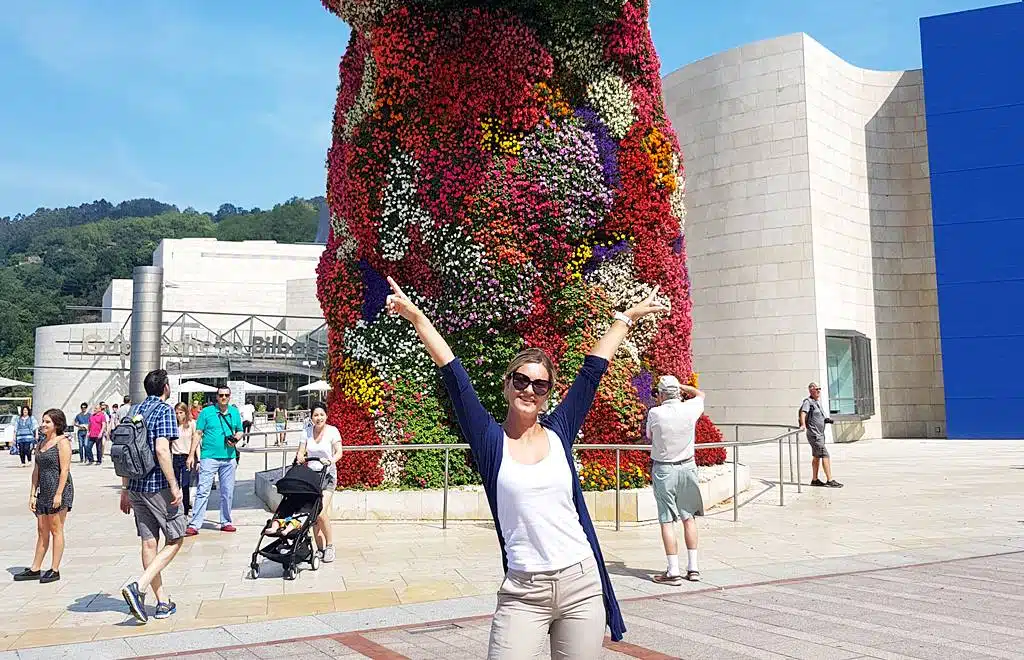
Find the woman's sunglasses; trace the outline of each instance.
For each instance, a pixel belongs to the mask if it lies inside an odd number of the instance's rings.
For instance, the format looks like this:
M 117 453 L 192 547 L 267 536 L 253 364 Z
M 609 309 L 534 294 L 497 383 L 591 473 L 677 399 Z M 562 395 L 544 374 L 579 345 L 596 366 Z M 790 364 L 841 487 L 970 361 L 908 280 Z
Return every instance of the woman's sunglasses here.
M 541 379 L 537 379 L 531 380 L 527 375 L 517 372 L 511 373 L 511 381 L 515 390 L 520 391 L 525 391 L 527 387 L 532 385 L 533 391 L 537 396 L 544 396 L 550 391 L 552 384 L 549 380 Z

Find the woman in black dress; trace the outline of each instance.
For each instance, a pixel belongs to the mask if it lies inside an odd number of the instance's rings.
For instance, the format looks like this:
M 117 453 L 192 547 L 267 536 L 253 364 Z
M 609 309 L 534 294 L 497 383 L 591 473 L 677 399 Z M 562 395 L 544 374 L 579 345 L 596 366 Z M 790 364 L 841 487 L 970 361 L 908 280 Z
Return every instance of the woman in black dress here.
M 37 447 L 35 464 L 32 474 L 29 508 L 37 517 L 37 541 L 32 566 L 15 575 L 14 581 L 38 580 L 42 583 L 54 582 L 60 579 L 59 569 L 64 549 L 64 525 L 67 514 L 72 508 L 74 492 L 70 471 L 72 451 L 70 442 L 65 435 L 66 419 L 62 411 L 51 408 L 43 414 L 41 426 L 42 438 Z M 51 569 L 41 573 L 41 565 L 52 540 Z

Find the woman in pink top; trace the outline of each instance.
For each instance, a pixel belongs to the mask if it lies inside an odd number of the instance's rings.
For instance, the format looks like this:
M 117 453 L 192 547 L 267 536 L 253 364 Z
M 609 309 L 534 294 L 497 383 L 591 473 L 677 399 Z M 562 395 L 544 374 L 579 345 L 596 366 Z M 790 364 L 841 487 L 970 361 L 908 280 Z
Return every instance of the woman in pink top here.
M 106 415 L 100 406 L 97 404 L 89 420 L 89 442 L 95 446 L 95 455 L 97 464 L 102 464 L 103 437 L 107 421 Z M 89 460 L 88 464 L 94 463 Z

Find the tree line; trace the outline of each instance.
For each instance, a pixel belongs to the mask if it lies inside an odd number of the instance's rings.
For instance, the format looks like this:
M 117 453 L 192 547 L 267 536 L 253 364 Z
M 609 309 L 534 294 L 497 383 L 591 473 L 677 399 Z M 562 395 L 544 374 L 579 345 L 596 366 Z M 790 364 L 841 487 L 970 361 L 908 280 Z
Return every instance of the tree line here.
M 103 200 L 61 209 L 41 208 L 31 214 L 0 218 L 0 375 L 21 380 L 31 380 L 31 372 L 17 369 L 34 364 L 34 328 L 47 325 L 100 320 L 96 314 L 71 313 L 65 308 L 70 305 L 101 305 L 104 292 L 111 279 L 131 278 L 135 266 L 152 264 L 152 254 L 162 238 L 211 237 L 226 241 L 275 240 L 281 243 L 313 242 L 316 236 L 319 210 L 324 201 L 321 197 L 310 199 L 293 198 L 268 210 L 239 208 L 231 204 L 222 204 L 216 213 L 201 212 L 150 199 L 128 200 L 115 205 Z

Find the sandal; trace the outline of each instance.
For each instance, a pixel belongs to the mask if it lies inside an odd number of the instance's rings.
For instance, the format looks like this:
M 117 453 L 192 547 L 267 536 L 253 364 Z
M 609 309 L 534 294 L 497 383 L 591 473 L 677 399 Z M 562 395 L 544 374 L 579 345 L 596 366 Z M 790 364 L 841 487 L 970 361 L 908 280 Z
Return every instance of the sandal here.
M 686 574 L 685 579 L 692 582 L 697 582 L 701 581 L 701 579 L 699 571 L 693 570 L 688 570 Z
M 651 578 L 655 583 L 673 586 L 678 586 L 682 585 L 683 577 L 679 575 L 670 575 L 666 572 L 654 575 Z

